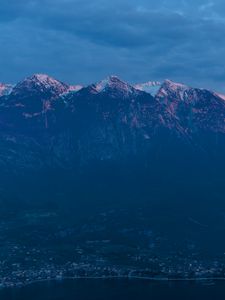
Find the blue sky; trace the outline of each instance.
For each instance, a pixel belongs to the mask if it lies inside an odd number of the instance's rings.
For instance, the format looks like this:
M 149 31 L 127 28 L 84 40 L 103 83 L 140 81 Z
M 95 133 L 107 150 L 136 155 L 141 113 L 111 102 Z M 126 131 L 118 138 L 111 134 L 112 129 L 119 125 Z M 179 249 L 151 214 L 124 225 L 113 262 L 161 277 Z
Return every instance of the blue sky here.
M 151 0 L 47 0 L 6 0 L 0 6 L 0 82 L 15 82 L 28 75 L 35 73 L 47 73 L 63 81 L 76 84 L 94 82 L 110 74 L 115 74 L 130 82 L 143 82 L 149 80 L 162 80 L 166 78 L 196 86 L 205 87 L 225 92 L 225 0 L 159 0 L 155 1 Z

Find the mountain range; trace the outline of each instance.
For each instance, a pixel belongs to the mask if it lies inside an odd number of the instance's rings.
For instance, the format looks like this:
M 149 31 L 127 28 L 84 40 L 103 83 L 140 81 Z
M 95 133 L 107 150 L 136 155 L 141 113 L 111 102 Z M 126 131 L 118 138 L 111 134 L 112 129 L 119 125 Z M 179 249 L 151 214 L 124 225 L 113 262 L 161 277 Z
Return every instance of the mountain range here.
M 224 265 L 225 242 L 223 238 L 225 231 L 225 122 L 225 97 L 207 89 L 194 88 L 169 80 L 131 85 L 115 76 L 111 76 L 99 82 L 86 86 L 70 85 L 41 74 L 36 74 L 23 80 L 15 85 L 1 85 L 0 110 L 0 185 L 2 261 L 9 261 L 2 274 L 15 273 L 14 262 L 19 261 L 21 253 L 32 253 L 33 249 L 40 249 L 42 255 L 25 264 L 25 269 L 34 265 L 35 270 L 45 262 L 53 261 L 57 265 L 65 257 L 65 262 L 78 262 L 80 255 L 74 254 L 78 246 L 83 249 L 85 265 L 89 263 L 86 257 L 93 258 L 93 265 L 96 266 L 97 258 L 92 254 L 97 253 L 105 264 L 110 263 L 117 266 L 129 265 L 128 257 L 144 257 L 140 265 L 135 258 L 134 270 L 141 267 L 144 271 L 149 260 L 152 269 L 152 258 L 156 259 L 157 268 L 162 271 L 168 264 L 170 274 L 171 266 L 177 266 L 179 271 L 184 264 L 202 266 L 201 260 L 205 260 L 207 270 L 213 270 L 218 261 Z
M 224 156 L 225 144 L 225 96 L 206 89 L 193 88 L 186 85 L 168 80 L 161 82 L 150 82 L 132 85 L 119 79 L 115 76 L 111 76 L 99 82 L 85 86 L 76 85 L 72 86 L 43 74 L 35 74 L 14 85 L 6 84 L 0 84 L 0 126 L 1 130 L 0 143 L 0 165 L 9 170 L 41 169 L 46 167 L 75 168 L 87 165 L 94 162 L 139 163 L 152 166 L 164 162 L 182 161 L 182 163 L 200 160 L 204 159 L 209 162 L 225 162 Z

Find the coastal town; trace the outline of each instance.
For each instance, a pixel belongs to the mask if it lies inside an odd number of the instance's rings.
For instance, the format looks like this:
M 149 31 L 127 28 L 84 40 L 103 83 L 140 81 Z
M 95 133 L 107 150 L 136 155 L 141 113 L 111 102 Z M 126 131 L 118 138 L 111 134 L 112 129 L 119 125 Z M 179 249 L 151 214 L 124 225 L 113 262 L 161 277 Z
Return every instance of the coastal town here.
M 21 287 L 33 283 L 41 281 L 46 281 L 72 279 L 88 278 L 97 279 L 137 279 L 160 280 L 225 280 L 225 259 L 221 259 L 210 261 L 202 261 L 191 255 L 188 257 L 182 257 L 181 254 L 162 258 L 150 255 L 146 252 L 139 249 L 137 253 L 130 254 L 127 248 L 127 259 L 121 264 L 116 263 L 120 258 L 120 254 L 115 252 L 107 257 L 99 254 L 92 254 L 89 252 L 97 253 L 94 244 L 89 242 L 88 248 L 83 249 L 80 247 L 74 248 L 74 256 L 77 260 L 59 264 L 56 257 L 52 257 L 50 252 L 43 253 L 40 249 L 35 248 L 31 249 L 24 247 L 19 248 L 15 245 L 5 261 L 1 254 L 0 269 L 0 288 Z M 110 241 L 102 241 L 106 248 Z M 24 260 L 22 260 L 19 254 L 24 255 Z

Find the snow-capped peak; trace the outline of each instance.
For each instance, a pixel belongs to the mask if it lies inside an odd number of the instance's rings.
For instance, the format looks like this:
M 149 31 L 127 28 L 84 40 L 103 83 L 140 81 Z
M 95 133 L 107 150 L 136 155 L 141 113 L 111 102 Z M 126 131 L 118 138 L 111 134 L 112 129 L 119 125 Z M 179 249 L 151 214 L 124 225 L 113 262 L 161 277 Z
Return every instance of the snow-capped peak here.
M 34 92 L 34 93 L 38 92 L 42 92 L 51 91 L 53 95 L 54 94 L 59 95 L 66 92 L 69 88 L 70 87 L 66 84 L 61 82 L 45 74 L 35 74 L 31 76 L 26 78 L 22 81 L 17 84 L 13 89 L 12 92 L 14 95 L 20 93 L 21 91 L 24 92 Z
M 105 79 L 95 84 L 95 88 L 97 92 L 101 92 L 109 85 L 110 81 L 110 79 L 108 78 Z
M 180 98 L 183 98 L 186 91 L 190 89 L 188 86 L 181 83 L 178 83 L 168 79 L 166 79 L 161 86 L 157 94 L 158 97 L 165 97 L 172 94 L 175 94 L 180 96 Z
M 135 90 L 132 86 L 125 82 L 121 80 L 116 76 L 112 75 L 101 81 L 93 85 L 94 90 L 98 93 L 105 92 L 103 91 L 110 90 L 114 90 L 122 92 L 125 94 L 130 94 L 130 93 L 135 91 Z
M 161 87 L 161 83 L 157 81 L 148 81 L 148 82 L 136 84 L 134 86 L 135 89 L 146 92 L 146 93 L 150 93 L 153 96 L 155 96 L 160 88 Z
M 170 87 L 171 88 L 175 90 L 178 88 L 186 88 L 188 87 L 184 84 L 172 81 L 173 80 L 166 79 L 163 84 Z
M 41 82 L 48 82 L 49 80 L 54 81 L 56 80 L 52 78 L 46 74 L 33 74 L 32 76 L 28 77 L 29 79 L 33 80 L 37 80 Z
M 35 74 L 30 77 L 26 78 L 25 81 L 35 82 L 37 84 L 41 84 L 45 86 L 46 87 L 50 87 L 58 85 L 65 85 L 63 86 L 67 85 L 63 83 L 45 74 Z

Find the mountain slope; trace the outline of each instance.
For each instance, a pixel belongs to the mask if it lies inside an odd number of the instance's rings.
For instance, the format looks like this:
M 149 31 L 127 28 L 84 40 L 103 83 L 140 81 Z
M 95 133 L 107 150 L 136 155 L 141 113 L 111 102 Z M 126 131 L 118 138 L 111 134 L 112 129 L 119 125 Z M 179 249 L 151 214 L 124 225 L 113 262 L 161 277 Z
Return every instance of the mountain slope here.
M 67 127 L 77 134 L 76 138 L 80 148 L 79 153 L 85 161 L 85 155 L 90 158 L 107 159 L 115 159 L 115 157 L 125 157 L 128 155 L 146 154 L 153 143 L 155 137 L 160 134 L 166 132 L 170 135 L 183 137 L 186 142 L 188 137 L 174 116 L 169 112 L 165 106 L 149 94 L 135 89 L 130 85 L 122 81 L 116 77 L 111 77 L 106 80 L 94 85 L 89 86 L 74 94 L 69 94 L 63 99 L 66 104 L 66 114 L 59 103 L 55 102 L 56 106 L 60 106 L 56 109 L 61 117 L 60 124 L 68 124 Z
M 6 105 L 9 106 L 13 106 L 24 107 L 24 111 L 32 113 L 40 112 L 44 106 L 49 106 L 50 102 L 57 98 L 62 94 L 69 90 L 69 86 L 44 74 L 37 74 L 26 78 L 22 81 L 17 84 L 12 90 L 10 94 L 7 98 Z
M 225 101 L 218 95 L 208 90 L 204 89 L 192 88 L 182 84 L 166 80 L 162 85 L 160 89 L 156 95 L 156 99 L 162 103 L 164 103 L 173 115 L 175 115 L 180 121 L 182 126 L 187 130 L 192 133 L 200 131 L 218 132 L 225 133 Z
M 27 131 L 31 131 L 38 127 L 48 127 L 48 121 L 46 117 L 46 112 L 52 109 L 52 102 L 58 98 L 64 93 L 68 92 L 70 88 L 67 84 L 63 83 L 44 74 L 36 74 L 26 78 L 14 86 L 10 94 L 5 96 L 1 97 L 0 118 L 0 123 L 2 127 L 8 127 L 13 128 L 17 131 L 21 128 L 27 129 Z
M 167 164 L 171 161 L 178 162 L 178 156 L 182 160 L 192 157 L 194 163 L 197 158 L 207 155 L 213 155 L 223 160 L 223 152 L 225 148 L 225 100 L 217 94 L 207 90 L 192 88 L 182 84 L 166 80 L 159 87 L 159 83 L 149 83 L 133 86 L 121 80 L 115 76 L 111 76 L 99 82 L 85 87 L 70 86 L 45 75 L 37 74 L 27 78 L 16 85 L 10 94 L 1 97 L 0 116 L 2 160 L 12 163 L 16 160 L 19 166 L 18 159 L 22 154 L 25 167 L 35 165 L 37 161 L 42 161 L 39 165 L 57 165 L 75 168 L 80 165 L 86 165 L 92 161 L 137 162 L 141 160 L 153 164 Z M 154 98 L 150 93 L 151 87 L 157 87 L 158 91 Z

